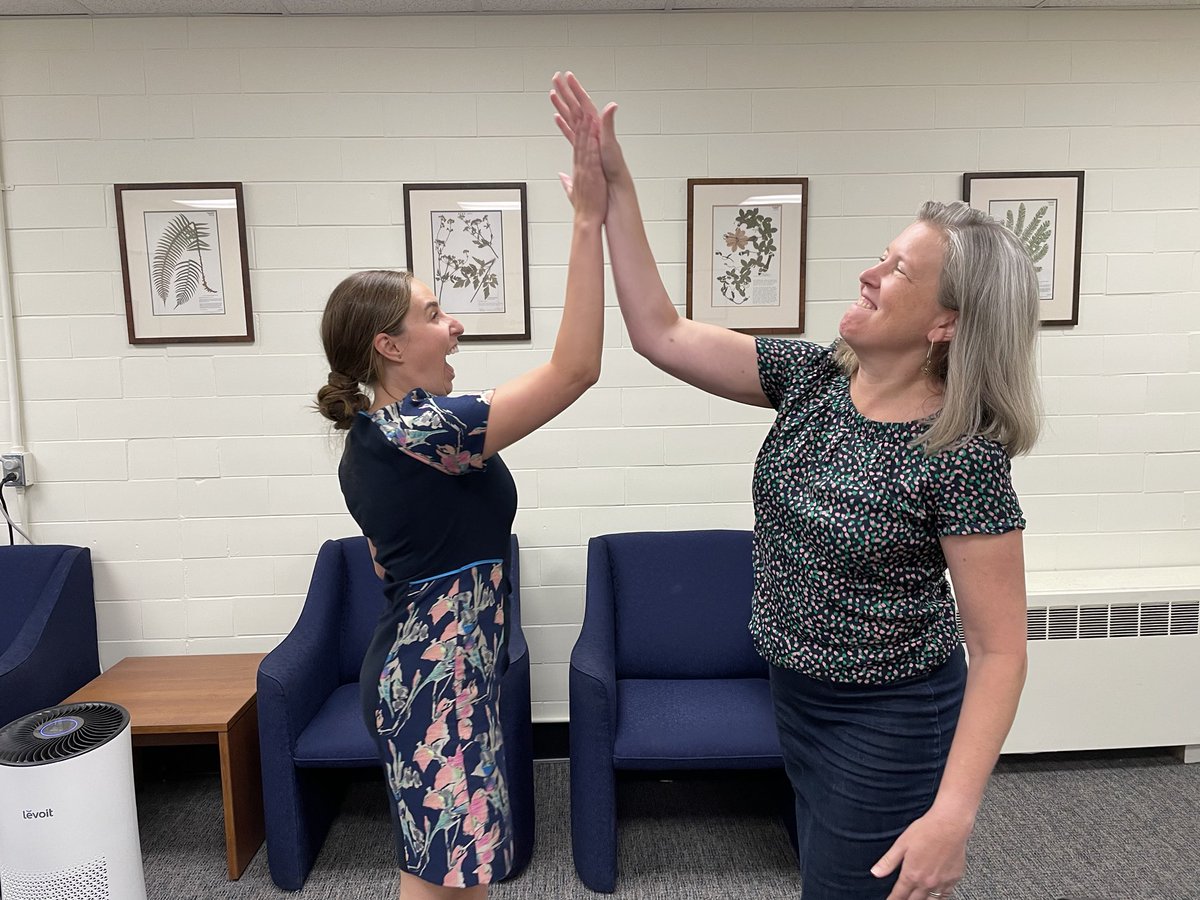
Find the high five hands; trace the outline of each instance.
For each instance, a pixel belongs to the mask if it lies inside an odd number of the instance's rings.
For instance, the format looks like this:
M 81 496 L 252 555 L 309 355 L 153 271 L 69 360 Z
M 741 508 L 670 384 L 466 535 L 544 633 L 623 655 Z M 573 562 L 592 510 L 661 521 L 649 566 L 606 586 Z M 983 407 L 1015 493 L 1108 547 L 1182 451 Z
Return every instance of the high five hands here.
M 577 171 L 580 160 L 580 129 L 598 139 L 598 154 L 604 178 L 611 183 L 628 173 L 616 135 L 614 119 L 617 105 L 610 102 L 602 111 L 598 111 L 593 101 L 573 73 L 556 72 L 552 79 L 554 86 L 549 95 L 555 110 L 555 123 L 575 149 Z M 569 197 L 573 194 L 572 180 L 559 173 Z

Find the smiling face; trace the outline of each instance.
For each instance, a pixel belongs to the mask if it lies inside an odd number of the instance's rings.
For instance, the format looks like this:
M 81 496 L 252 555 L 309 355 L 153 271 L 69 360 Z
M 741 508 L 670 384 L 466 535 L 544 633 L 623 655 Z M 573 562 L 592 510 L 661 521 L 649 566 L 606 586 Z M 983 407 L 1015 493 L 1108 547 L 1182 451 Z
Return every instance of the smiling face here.
M 399 374 L 409 389 L 421 388 L 433 395 L 445 395 L 451 392 L 455 373 L 445 357 L 457 352 L 459 335 L 463 333 L 464 327 L 458 320 L 443 311 L 429 287 L 414 279 L 411 284 L 411 299 L 401 332 L 396 336 L 377 335 L 377 349 L 390 357 L 388 351 L 393 348 L 400 364 Z M 385 346 L 379 347 L 382 338 Z
M 860 359 L 873 353 L 890 355 L 919 354 L 923 359 L 930 342 L 949 340 L 956 313 L 941 306 L 937 298 L 945 251 L 943 239 L 938 229 L 923 222 L 915 222 L 894 239 L 876 264 L 860 273 L 860 297 L 844 314 L 839 327 L 840 334 Z

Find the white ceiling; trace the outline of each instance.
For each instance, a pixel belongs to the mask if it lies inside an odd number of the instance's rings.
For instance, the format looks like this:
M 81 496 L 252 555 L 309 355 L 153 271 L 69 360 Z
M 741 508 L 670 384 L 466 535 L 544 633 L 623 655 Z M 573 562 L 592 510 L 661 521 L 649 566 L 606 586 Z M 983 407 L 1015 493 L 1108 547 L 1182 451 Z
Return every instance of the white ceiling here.
M 280 15 L 331 15 L 348 16 L 460 13 L 591 13 L 637 11 L 660 12 L 707 10 L 742 11 L 840 9 L 930 9 L 971 8 L 1010 9 L 1053 8 L 1168 9 L 1200 9 L 1200 0 L 0 0 L 0 16 L 174 16 L 251 14 Z

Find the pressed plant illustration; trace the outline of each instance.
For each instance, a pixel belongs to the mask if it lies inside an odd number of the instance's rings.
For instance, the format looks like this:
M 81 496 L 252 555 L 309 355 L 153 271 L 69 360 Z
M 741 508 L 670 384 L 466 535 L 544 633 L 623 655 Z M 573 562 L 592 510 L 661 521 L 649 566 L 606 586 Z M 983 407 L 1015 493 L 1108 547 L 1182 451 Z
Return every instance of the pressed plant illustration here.
M 723 247 L 715 250 L 714 255 L 720 261 L 714 264 L 719 273 L 715 278 L 722 296 L 728 301 L 737 305 L 745 304 L 750 298 L 749 289 L 755 276 L 768 274 L 778 250 L 775 240 L 778 230 L 771 215 L 761 212 L 759 207 L 745 208 L 738 207 L 732 230 L 723 234 Z
M 1054 295 L 1056 239 L 1055 224 L 1057 213 L 1057 201 L 1053 199 L 1019 199 L 992 200 L 989 205 L 990 214 L 1021 241 L 1034 264 L 1039 284 L 1039 300 L 1051 300 Z
M 502 300 L 499 275 L 502 269 L 501 252 L 497 250 L 499 212 L 485 212 L 480 214 L 433 212 L 434 279 L 433 290 L 448 311 L 469 311 L 479 301 Z M 445 296 L 450 288 L 456 296 L 452 301 Z M 497 229 L 492 226 L 495 217 Z
M 211 250 L 209 243 L 209 225 L 181 213 L 169 220 L 157 242 L 151 259 L 151 276 L 155 292 L 165 306 L 173 288 L 174 308 L 178 309 L 194 297 L 201 288 L 209 294 L 218 294 L 207 282 L 202 252 Z
M 1045 258 L 1049 250 L 1052 227 L 1051 222 L 1047 217 L 1049 210 L 1049 204 L 1042 205 L 1027 223 L 1027 207 L 1023 201 L 1018 204 L 1015 218 L 1012 208 L 1007 210 L 1002 224 L 1019 238 L 1029 254 L 1037 271 L 1041 272 L 1040 262 Z

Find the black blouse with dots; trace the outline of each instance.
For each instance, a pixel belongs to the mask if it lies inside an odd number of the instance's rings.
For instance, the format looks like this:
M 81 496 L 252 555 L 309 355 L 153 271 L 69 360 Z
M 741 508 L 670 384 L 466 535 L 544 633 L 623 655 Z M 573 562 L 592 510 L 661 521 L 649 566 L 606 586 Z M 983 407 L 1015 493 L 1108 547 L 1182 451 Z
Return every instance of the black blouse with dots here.
M 755 585 L 750 629 L 758 650 L 771 664 L 831 682 L 882 684 L 926 674 L 947 660 L 958 642 L 954 605 L 939 537 L 949 535 L 998 534 L 1026 527 L 1012 484 L 1009 460 L 1001 444 L 979 437 L 932 457 L 907 445 L 929 425 L 928 421 L 885 423 L 863 417 L 851 402 L 848 378 L 833 361 L 833 349 L 804 341 L 757 338 L 760 383 L 778 415 L 757 457 L 753 486 L 755 513 L 754 559 Z

